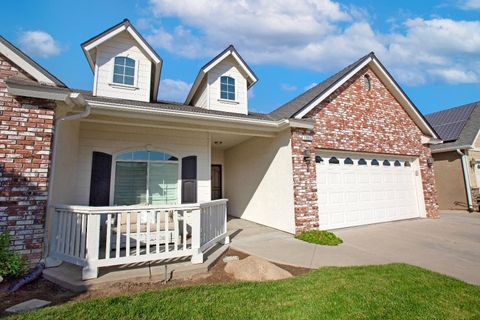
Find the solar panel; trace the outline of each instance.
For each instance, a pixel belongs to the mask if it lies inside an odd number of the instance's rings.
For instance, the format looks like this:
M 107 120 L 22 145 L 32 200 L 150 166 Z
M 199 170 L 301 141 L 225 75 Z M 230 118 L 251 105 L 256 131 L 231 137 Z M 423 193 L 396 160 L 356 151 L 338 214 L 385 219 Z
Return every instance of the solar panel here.
M 439 135 L 441 139 L 445 142 L 457 140 L 461 132 L 475 107 L 475 103 L 470 104 L 449 109 L 433 113 L 426 116 L 427 119 L 432 126 Z

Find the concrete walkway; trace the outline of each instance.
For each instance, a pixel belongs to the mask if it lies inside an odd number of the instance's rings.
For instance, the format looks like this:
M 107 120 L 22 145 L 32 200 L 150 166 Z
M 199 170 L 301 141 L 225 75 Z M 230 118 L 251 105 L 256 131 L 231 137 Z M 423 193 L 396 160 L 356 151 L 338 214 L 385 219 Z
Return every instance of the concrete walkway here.
M 311 268 L 316 268 L 324 266 L 346 266 L 380 264 L 399 262 L 407 263 L 425 268 L 451 276 L 473 284 L 480 284 L 480 214 L 443 213 L 440 219 L 421 219 L 387 223 L 338 230 L 334 233 L 344 240 L 343 244 L 337 247 L 318 246 L 294 239 L 293 235 L 240 219 L 233 219 L 229 221 L 228 227 L 231 234 L 231 248 L 278 263 Z

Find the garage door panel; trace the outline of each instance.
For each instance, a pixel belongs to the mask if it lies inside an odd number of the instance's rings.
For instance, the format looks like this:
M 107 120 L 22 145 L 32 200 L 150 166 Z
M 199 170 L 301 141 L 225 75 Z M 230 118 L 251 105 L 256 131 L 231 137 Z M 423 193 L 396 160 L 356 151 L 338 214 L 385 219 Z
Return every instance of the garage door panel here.
M 350 154 L 345 156 L 335 155 L 321 155 L 325 161 L 317 165 L 317 182 L 320 229 L 329 229 L 418 217 L 419 215 L 414 171 L 412 167 L 404 165 L 405 161 L 411 163 L 412 159 L 407 160 L 391 158 L 385 159 L 381 156 L 372 157 Z M 340 160 L 338 164 L 329 163 L 328 160 L 333 156 Z M 350 158 L 354 164 L 344 164 L 346 157 Z M 373 158 L 377 160 L 379 165 L 372 165 Z M 358 164 L 367 162 L 366 166 Z M 364 162 L 359 160 L 364 158 Z

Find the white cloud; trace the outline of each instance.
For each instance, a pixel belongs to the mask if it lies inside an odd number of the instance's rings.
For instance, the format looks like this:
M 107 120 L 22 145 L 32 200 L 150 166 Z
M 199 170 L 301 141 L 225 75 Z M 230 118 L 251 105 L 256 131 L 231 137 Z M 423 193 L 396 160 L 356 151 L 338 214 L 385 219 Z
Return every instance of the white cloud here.
M 192 85 L 186 82 L 179 80 L 167 79 L 163 79 L 160 83 L 159 96 L 159 100 L 173 101 L 178 102 L 184 102 L 190 89 Z
M 287 83 L 282 83 L 281 85 L 280 83 L 280 88 L 284 91 L 296 91 L 297 89 L 297 87 L 293 85 L 285 84 Z
M 310 89 L 318 85 L 318 83 L 314 82 L 304 87 L 304 89 L 305 91 Z
M 459 7 L 465 10 L 475 10 L 480 9 L 480 0 L 464 0 L 459 2 Z
M 57 55 L 62 51 L 59 45 L 53 38 L 49 33 L 42 31 L 36 30 L 38 31 L 27 31 L 23 32 L 18 39 L 19 45 L 22 50 L 31 55 L 35 56 L 39 56 L 43 58 L 48 58 Z
M 193 2 L 186 0 L 150 0 L 152 12 L 156 18 L 173 17 L 180 21 L 174 28 L 154 27 L 147 38 L 154 46 L 184 57 L 210 59 L 232 42 L 250 64 L 283 64 L 323 72 L 335 72 L 371 51 L 375 52 L 385 64 L 402 83 L 412 85 L 435 81 L 460 83 L 480 81 L 480 68 L 471 68 L 478 65 L 480 60 L 480 21 L 465 21 L 437 18 L 427 19 L 417 18 L 404 21 L 391 31 L 375 31 L 368 21 L 368 14 L 364 8 L 343 6 L 333 0 L 280 0 L 276 1 L 262 0 L 198 0 Z M 473 8 L 479 0 L 467 0 L 468 5 Z

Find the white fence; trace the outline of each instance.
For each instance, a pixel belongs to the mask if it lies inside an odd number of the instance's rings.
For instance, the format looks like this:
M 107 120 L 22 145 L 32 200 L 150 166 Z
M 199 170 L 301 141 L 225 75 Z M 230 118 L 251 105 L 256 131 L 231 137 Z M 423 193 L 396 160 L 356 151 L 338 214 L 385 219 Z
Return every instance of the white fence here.
M 192 257 L 192 263 L 203 263 L 203 253 L 216 243 L 222 241 L 228 244 L 226 198 L 205 203 L 184 205 L 166 206 L 122 206 L 100 207 L 56 205 L 52 225 L 52 233 L 49 256 L 55 259 L 75 264 L 83 267 L 82 279 L 96 278 L 100 267 L 186 257 Z

